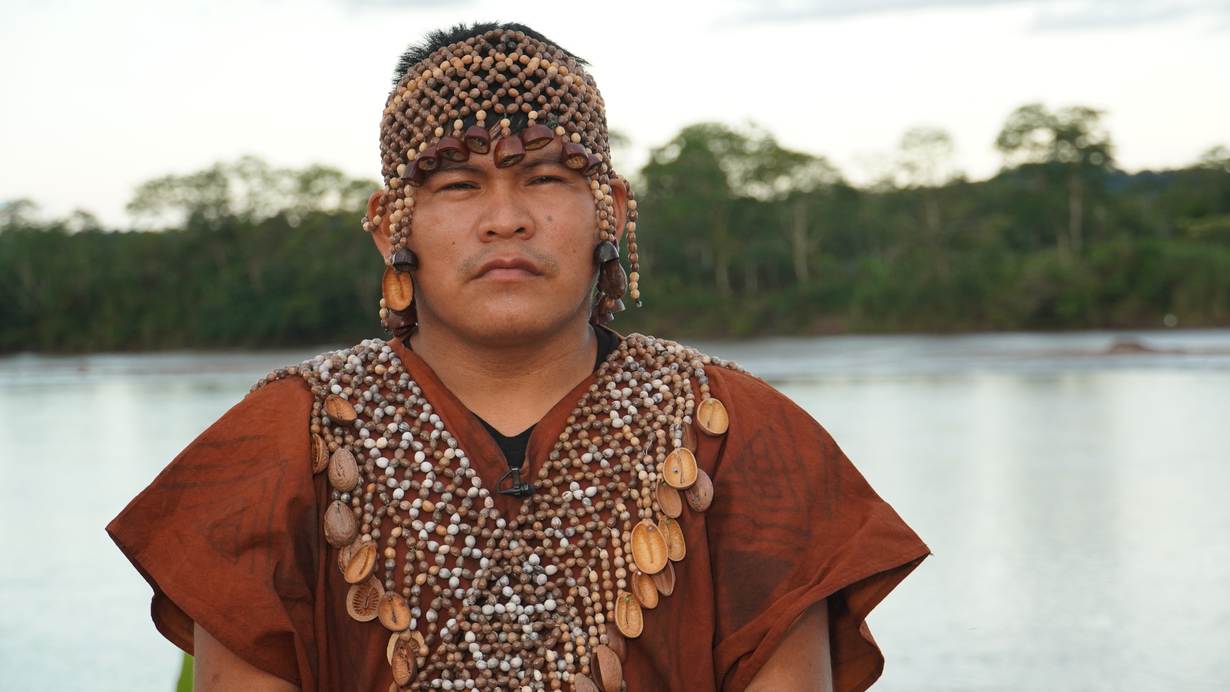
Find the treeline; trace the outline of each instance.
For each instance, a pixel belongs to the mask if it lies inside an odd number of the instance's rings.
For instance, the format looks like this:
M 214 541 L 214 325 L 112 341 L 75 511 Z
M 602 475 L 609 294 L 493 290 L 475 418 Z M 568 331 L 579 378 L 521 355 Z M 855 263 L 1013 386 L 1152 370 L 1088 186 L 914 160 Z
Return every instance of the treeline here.
M 617 316 L 616 328 L 684 337 L 873 331 L 931 331 L 1230 325 L 1230 150 L 1217 146 L 1186 169 L 1130 173 L 1119 170 L 1099 111 L 1078 106 L 1054 111 L 1030 103 L 1011 114 L 995 141 L 1005 165 L 991 180 L 971 181 L 952 168 L 953 140 L 943 131 L 920 127 L 905 133 L 894 159 L 874 183 L 856 188 L 825 158 L 783 148 L 767 131 L 716 124 L 693 125 L 656 150 L 634 179 L 640 202 L 644 307 Z M 0 207 L 0 350 L 76 351 L 201 347 L 259 347 L 345 342 L 376 334 L 381 262 L 358 224 L 374 182 L 350 179 L 334 169 L 277 170 L 247 158 L 186 176 L 168 176 L 142 184 L 128 207 L 138 224 L 170 226 L 161 230 L 106 231 L 86 212 L 48 222 L 24 201 Z

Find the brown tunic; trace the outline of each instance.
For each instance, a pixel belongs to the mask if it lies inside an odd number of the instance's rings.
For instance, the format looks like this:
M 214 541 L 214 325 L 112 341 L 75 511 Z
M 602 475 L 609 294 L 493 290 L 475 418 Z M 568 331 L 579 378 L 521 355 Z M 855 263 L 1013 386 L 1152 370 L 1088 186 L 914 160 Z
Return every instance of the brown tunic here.
M 732 423 L 723 438 L 700 436 L 696 459 L 714 480 L 715 499 L 708 511 L 682 521 L 688 557 L 676 567 L 675 593 L 645 614 L 644 635 L 630 642 L 623 669 L 629 690 L 743 690 L 763 665 L 795 618 L 815 602 L 828 597 L 833 671 L 836 690 L 866 690 L 880 675 L 884 662 L 864 618 L 930 551 L 868 484 L 820 425 L 786 397 L 756 378 L 720 367 L 707 367 L 712 395 L 726 404 Z M 376 622 L 355 622 L 347 614 L 343 600 L 348 589 L 320 527 L 331 492 L 324 474 L 311 474 L 308 426 L 313 396 L 300 377 L 275 381 L 249 394 L 191 443 L 107 527 L 108 533 L 154 589 L 151 613 L 159 632 L 190 654 L 194 620 L 245 661 L 311 691 L 354 690 L 385 692 L 392 679 L 385 655 L 388 632 Z M 418 356 L 394 339 L 389 342 L 474 464 L 485 487 L 494 488 L 507 465 L 495 441 Z M 575 404 L 594 379 L 592 374 L 564 396 L 535 427 L 527 449 L 525 477 L 535 478 Z M 511 516 L 522 499 L 493 493 L 497 510 Z

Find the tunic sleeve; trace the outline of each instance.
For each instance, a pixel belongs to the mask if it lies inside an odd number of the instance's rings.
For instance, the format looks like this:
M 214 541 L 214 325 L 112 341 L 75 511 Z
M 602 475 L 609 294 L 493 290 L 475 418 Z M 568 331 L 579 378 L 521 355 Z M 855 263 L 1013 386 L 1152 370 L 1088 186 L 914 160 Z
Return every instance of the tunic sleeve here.
M 193 622 L 198 622 L 232 652 L 256 667 L 309 689 L 316 665 L 313 618 L 316 565 L 321 553 L 317 528 L 317 503 L 310 462 L 309 422 L 312 393 L 299 377 L 274 381 L 247 395 L 183 450 L 105 529 L 153 589 L 151 614 L 158 631 L 185 652 L 193 653 Z
M 888 504 L 877 495 L 828 434 L 811 416 L 771 387 L 745 374 L 711 368 L 711 392 L 725 403 L 730 414 L 729 430 L 720 443 L 713 475 L 716 497 L 706 517 L 715 595 L 715 678 L 720 689 L 742 691 L 761 669 L 796 618 L 810 606 L 828 597 L 831 653 L 835 690 L 865 690 L 881 675 L 884 659 L 866 624 L 866 615 L 929 554 L 929 549 Z

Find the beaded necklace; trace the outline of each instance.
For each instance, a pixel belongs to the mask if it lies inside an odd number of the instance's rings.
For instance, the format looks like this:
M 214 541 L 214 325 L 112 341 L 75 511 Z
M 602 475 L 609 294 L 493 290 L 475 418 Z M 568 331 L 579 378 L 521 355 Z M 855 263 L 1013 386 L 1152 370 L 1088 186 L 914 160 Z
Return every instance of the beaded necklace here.
M 681 526 L 685 507 L 701 513 L 713 502 L 713 482 L 695 460 L 696 431 L 716 437 L 725 434 L 729 420 L 723 403 L 710 396 L 705 366 L 738 367 L 667 340 L 634 334 L 627 336 L 595 373 L 534 481 L 538 487 L 513 516 L 500 514 L 466 454 L 388 343 L 374 339 L 270 373 L 253 387 L 289 376 L 303 377 L 315 395 L 310 424 L 313 472 L 327 473 L 332 499 L 322 517 L 326 541 L 337 550 L 337 566 L 350 587 L 345 605 L 351 617 L 360 621 L 378 620 L 390 633 L 387 650 L 396 689 L 571 689 L 613 692 L 623 689 L 622 662 L 626 655 L 625 639 L 641 635 L 645 613 L 674 591 L 674 565 L 687 555 Z

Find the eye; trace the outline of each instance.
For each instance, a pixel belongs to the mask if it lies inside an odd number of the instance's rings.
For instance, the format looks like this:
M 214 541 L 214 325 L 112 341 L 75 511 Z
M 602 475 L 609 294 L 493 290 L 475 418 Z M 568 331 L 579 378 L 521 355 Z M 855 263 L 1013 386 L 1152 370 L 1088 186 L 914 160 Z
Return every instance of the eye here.
M 530 183 L 533 184 L 557 182 L 563 182 L 563 179 L 558 176 L 552 175 L 539 175 L 531 178 Z
M 459 182 L 448 183 L 437 189 L 441 191 L 473 189 L 476 187 L 473 183 L 466 181 L 457 181 Z

